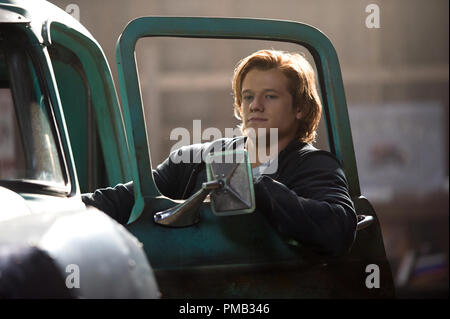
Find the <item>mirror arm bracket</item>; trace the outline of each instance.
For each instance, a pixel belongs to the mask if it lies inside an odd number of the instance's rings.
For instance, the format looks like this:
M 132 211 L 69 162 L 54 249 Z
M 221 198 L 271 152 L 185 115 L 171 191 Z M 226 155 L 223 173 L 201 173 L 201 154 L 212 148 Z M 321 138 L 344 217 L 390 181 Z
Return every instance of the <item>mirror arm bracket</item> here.
M 198 223 L 200 219 L 199 208 L 208 194 L 213 190 L 223 188 L 225 184 L 222 179 L 212 181 L 203 183 L 201 189 L 182 203 L 161 212 L 157 212 L 154 216 L 154 222 L 160 225 L 170 227 L 184 227 L 191 226 Z

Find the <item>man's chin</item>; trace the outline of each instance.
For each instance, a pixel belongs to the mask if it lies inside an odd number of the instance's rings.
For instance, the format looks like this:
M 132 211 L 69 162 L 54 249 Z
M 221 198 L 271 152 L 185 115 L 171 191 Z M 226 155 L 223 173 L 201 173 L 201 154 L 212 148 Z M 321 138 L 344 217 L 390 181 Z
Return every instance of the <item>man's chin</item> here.
M 257 127 L 251 126 L 253 127 L 243 127 L 242 131 L 244 136 L 245 136 L 250 139 L 254 140 L 258 140 L 263 139 L 264 141 L 268 141 L 271 140 L 271 135 L 271 133 L 275 135 L 272 137 L 272 139 L 277 140 L 278 136 L 277 132 L 273 132 L 274 129 L 272 129 L 264 127 Z
M 256 135 L 258 134 L 260 135 L 265 134 L 266 136 L 269 132 L 270 130 L 271 129 L 267 127 L 265 123 L 253 123 L 252 125 L 244 126 L 243 129 L 244 132 L 250 132 L 247 134 L 251 135 L 250 134 Z

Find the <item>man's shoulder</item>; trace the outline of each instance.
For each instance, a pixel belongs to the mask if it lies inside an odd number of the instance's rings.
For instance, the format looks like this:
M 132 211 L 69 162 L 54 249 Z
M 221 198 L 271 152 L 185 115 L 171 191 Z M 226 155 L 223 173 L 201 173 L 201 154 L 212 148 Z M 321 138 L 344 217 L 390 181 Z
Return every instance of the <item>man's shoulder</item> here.
M 299 144 L 294 152 L 292 152 L 298 161 L 315 160 L 320 159 L 338 163 L 340 166 L 341 164 L 336 155 L 329 151 L 317 148 L 309 143 L 299 143 Z
M 281 181 L 289 185 L 290 185 L 311 176 L 317 176 L 314 174 L 322 174 L 322 179 L 325 174 L 332 174 L 327 176 L 338 176 L 346 178 L 342 168 L 342 164 L 334 154 L 326 150 L 319 149 L 310 144 L 303 143 L 299 145 L 280 161 L 279 166 L 279 171 L 278 175 Z

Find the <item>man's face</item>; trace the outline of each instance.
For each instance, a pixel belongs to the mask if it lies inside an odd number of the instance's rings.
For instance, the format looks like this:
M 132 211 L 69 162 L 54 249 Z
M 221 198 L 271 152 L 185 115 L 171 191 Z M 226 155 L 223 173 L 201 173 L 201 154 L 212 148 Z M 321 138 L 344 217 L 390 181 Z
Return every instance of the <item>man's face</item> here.
M 252 128 L 257 132 L 259 127 L 267 129 L 267 136 L 270 128 L 278 128 L 278 141 L 285 140 L 289 141 L 295 137 L 298 129 L 298 121 L 301 117 L 299 110 L 293 107 L 293 98 L 288 89 L 288 78 L 277 68 L 266 70 L 253 69 L 248 72 L 242 83 L 242 91 L 241 114 L 243 130 L 245 135 L 246 129 Z

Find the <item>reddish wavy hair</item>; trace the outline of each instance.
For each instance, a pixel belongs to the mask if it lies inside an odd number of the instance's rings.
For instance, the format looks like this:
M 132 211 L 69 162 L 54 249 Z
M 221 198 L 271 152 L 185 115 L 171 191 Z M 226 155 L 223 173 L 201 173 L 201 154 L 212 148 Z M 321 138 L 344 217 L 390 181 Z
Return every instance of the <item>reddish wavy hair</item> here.
M 293 97 L 293 107 L 300 107 L 302 114 L 300 121 L 299 130 L 297 135 L 299 140 L 309 143 L 314 142 L 317 135 L 316 131 L 320 120 L 322 109 L 321 101 L 317 90 L 314 70 L 305 58 L 300 54 L 274 50 L 260 50 L 243 59 L 238 63 L 234 73 L 232 85 L 234 100 L 234 113 L 235 117 L 241 120 L 242 87 L 243 80 L 251 69 L 268 70 L 276 67 L 287 77 L 289 85 L 288 89 Z

